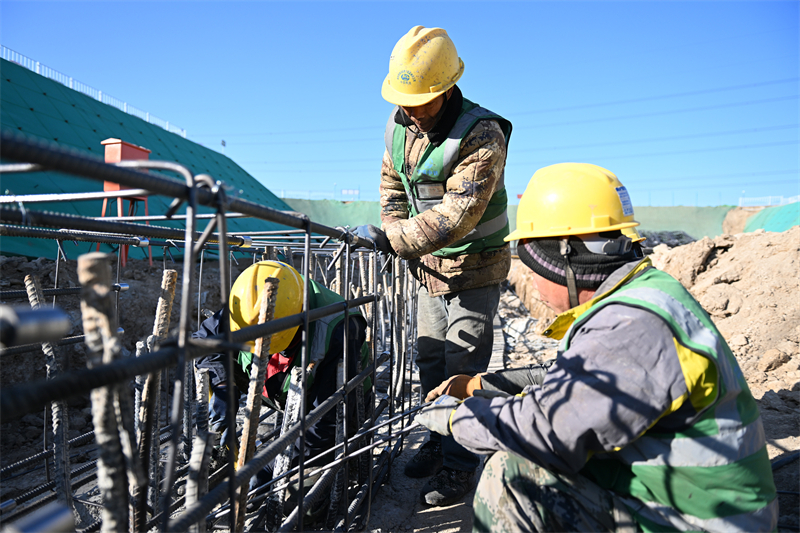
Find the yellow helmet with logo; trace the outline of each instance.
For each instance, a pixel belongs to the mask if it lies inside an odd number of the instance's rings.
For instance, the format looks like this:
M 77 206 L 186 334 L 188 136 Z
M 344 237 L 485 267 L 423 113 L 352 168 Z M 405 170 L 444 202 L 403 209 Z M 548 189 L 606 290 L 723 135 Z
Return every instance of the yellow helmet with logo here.
M 533 175 L 520 201 L 517 212 L 516 230 L 506 237 L 506 241 L 525 239 L 589 234 L 615 230 L 620 230 L 640 225 L 634 219 L 633 208 L 627 190 L 613 173 L 599 166 L 583 163 L 561 163 L 542 168 Z
M 258 324 L 264 283 L 267 278 L 276 278 L 280 280 L 276 297 L 274 317 L 276 319 L 302 312 L 303 288 L 303 279 L 296 269 L 285 263 L 278 261 L 261 261 L 250 266 L 239 275 L 232 287 L 229 304 L 231 332 L 234 332 L 246 327 Z M 276 333 L 272 336 L 269 351 L 273 353 L 281 352 L 288 347 L 298 328 L 296 327 Z M 250 346 L 254 347 L 254 342 L 250 342 Z
M 428 103 L 452 87 L 460 78 L 464 70 L 464 63 L 458 56 L 455 46 L 445 30 L 440 28 L 426 28 L 422 26 L 415 26 L 397 42 L 390 57 L 389 72 L 383 83 L 382 95 L 385 100 L 398 106 L 415 107 Z

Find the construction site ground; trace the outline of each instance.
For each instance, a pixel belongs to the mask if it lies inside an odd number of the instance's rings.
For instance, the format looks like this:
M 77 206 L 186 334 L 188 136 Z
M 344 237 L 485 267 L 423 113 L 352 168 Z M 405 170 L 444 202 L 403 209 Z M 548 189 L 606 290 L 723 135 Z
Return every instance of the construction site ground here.
M 651 256 L 655 265 L 679 279 L 703 305 L 727 340 L 761 409 L 770 460 L 793 457 L 800 449 L 800 342 L 800 226 L 783 233 L 756 232 L 723 235 L 672 248 L 659 244 Z M 430 508 L 419 502 L 419 492 L 426 480 L 407 479 L 402 472 L 405 463 L 426 438 L 422 430 L 410 433 L 404 449 L 372 505 L 368 530 L 376 532 L 451 532 L 472 530 L 471 494 L 459 504 L 443 508 Z M 496 329 L 500 346 L 494 368 L 540 363 L 557 355 L 554 342 L 538 335 L 553 313 L 537 300 L 526 267 L 515 261 L 502 297 L 499 323 Z M 121 273 L 121 280 L 132 287 L 120 296 L 120 322 L 124 327 L 123 345 L 126 356 L 134 354 L 136 341 L 150 333 L 161 279 L 162 262 L 149 266 L 146 260 L 131 260 Z M 2 420 L 0 427 L 0 458 L 3 467 L 42 450 L 43 413 L 31 413 L 18 420 Z M 796 460 L 774 470 L 780 506 L 778 531 L 800 531 L 798 496 L 800 488 L 800 461 Z M 0 289 L 22 289 L 25 274 L 40 275 L 43 287 L 53 287 L 55 268 L 53 260 L 0 257 Z M 0 380 L 2 386 L 42 378 L 45 374 L 44 357 L 30 353 L 1 359 Z M 0 480 L 0 501 L 13 498 L 47 481 L 43 465 L 36 470 Z M 216 310 L 219 305 L 218 271 L 213 263 L 206 262 L 200 293 L 200 308 Z M 92 429 L 88 397 L 70 401 L 70 438 Z M 81 334 L 81 322 L 78 296 L 59 297 L 57 303 L 69 313 L 72 321 L 71 335 Z M 86 354 L 81 343 L 64 350 L 68 368 L 85 368 Z M 84 521 L 98 514 L 91 487 L 87 486 L 79 504 Z M 59 287 L 76 287 L 75 260 L 60 266 Z M 79 448 L 72 450 L 72 463 L 74 467 L 93 459 L 93 454 Z M 233 266 L 232 278 L 250 263 Z M 178 316 L 180 297 L 177 293 L 173 317 Z M 181 268 L 167 263 L 167 268 Z

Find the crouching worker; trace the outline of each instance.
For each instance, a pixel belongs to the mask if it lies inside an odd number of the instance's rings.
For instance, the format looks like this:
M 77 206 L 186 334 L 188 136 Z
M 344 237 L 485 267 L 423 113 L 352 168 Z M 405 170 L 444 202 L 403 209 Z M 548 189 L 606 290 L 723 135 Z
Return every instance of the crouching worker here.
M 301 313 L 302 309 L 304 279 L 291 265 L 277 261 L 262 261 L 251 266 L 241 273 L 232 287 L 229 307 L 232 332 L 258 324 L 263 288 L 266 278 L 277 278 L 279 282 L 275 305 L 274 319 Z M 308 362 L 317 361 L 307 376 L 307 413 L 337 391 L 337 365 L 343 360 L 345 337 L 344 313 L 340 312 L 309 323 L 309 347 Z M 215 450 L 214 456 L 227 455 L 227 433 L 230 429 L 227 425 L 228 386 L 234 386 L 234 396 L 238 402 L 242 394 L 248 390 L 253 353 L 243 351 L 238 354 L 232 384 L 226 373 L 226 356 L 223 352 L 195 359 L 197 369 L 208 369 L 212 394 L 209 406 L 210 430 L 220 434 L 220 447 Z M 289 386 L 291 368 L 301 364 L 301 327 L 297 327 L 273 334 L 269 349 L 272 354 L 269 359 L 262 395 L 263 403 L 275 409 L 283 410 Z M 319 455 L 335 445 L 336 410 L 332 409 L 315 424 L 306 427 L 305 446 L 306 465 L 321 464 L 333 460 L 332 454 Z M 351 309 L 348 324 L 348 380 L 353 378 L 368 364 L 369 354 L 366 342 L 366 321 L 357 309 Z M 309 284 L 309 307 L 315 309 L 343 301 L 342 297 L 310 279 Z M 200 329 L 192 335 L 196 338 L 212 337 L 225 331 L 223 322 L 229 315 L 220 310 L 202 323 Z M 272 480 L 273 466 L 272 461 L 250 481 L 250 489 Z M 348 409 L 349 416 L 348 431 L 353 434 L 356 424 L 356 409 Z M 300 445 L 299 439 L 295 444 L 294 465 L 298 461 Z M 355 405 L 354 393 L 351 393 L 351 405 Z M 307 459 L 318 457 L 313 463 Z
M 730 348 L 705 311 L 680 283 L 638 255 L 621 231 L 636 225 L 627 191 L 612 172 L 590 164 L 560 164 L 540 169 L 531 180 L 519 204 L 516 230 L 506 240 L 518 240 L 518 256 L 529 269 L 543 301 L 560 314 L 544 334 L 562 341 L 556 359 L 549 368 L 533 367 L 476 377 L 455 376 L 428 395 L 435 402 L 421 411 L 416 420 L 436 432 L 453 435 L 456 441 L 476 453 L 493 454 L 486 464 L 474 497 L 474 531 L 774 531 L 777 519 L 776 494 L 759 411 Z

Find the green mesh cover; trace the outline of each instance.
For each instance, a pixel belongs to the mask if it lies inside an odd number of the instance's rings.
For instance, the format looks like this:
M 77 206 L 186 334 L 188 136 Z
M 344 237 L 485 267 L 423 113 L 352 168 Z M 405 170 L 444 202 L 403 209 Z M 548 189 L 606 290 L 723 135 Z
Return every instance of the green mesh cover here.
M 187 167 L 195 174 L 206 173 L 230 186 L 228 196 L 238 196 L 280 210 L 293 210 L 228 157 L 74 90 L 6 60 L 0 60 L 0 128 L 51 142 L 102 158 L 104 153 L 103 139 L 116 138 L 151 150 L 150 159 L 177 162 Z M 0 192 L 18 195 L 56 193 L 99 192 L 103 190 L 103 183 L 55 172 L 5 175 L 1 177 Z M 18 255 L 55 258 L 56 244 L 51 240 L 2 237 L 0 241 L 0 252 L 5 255 Z M 99 218 L 103 200 L 28 205 L 29 209 L 54 211 Z M 286 226 L 253 219 L 230 219 L 228 231 L 280 230 Z M 149 214 L 164 214 L 172 198 L 151 196 L 148 201 Z M 63 245 L 69 259 L 95 248 L 91 243 L 68 244 Z M 128 257 L 145 258 L 146 249 L 130 248 Z M 110 201 L 106 216 L 116 216 L 116 201 Z M 184 227 L 179 223 L 154 222 L 159 226 Z M 138 201 L 136 215 L 144 215 L 144 204 Z M 101 244 L 101 250 L 109 252 L 115 248 Z M 212 209 L 201 207 L 199 212 L 210 213 Z M 161 256 L 161 249 L 153 249 L 154 256 Z M 198 226 L 201 230 L 207 221 L 199 221 Z

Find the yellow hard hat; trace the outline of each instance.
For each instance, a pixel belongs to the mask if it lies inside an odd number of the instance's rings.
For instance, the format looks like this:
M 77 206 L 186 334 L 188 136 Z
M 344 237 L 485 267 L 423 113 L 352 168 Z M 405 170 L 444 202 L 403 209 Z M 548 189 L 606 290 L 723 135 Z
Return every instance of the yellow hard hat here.
M 426 104 L 445 92 L 455 84 L 464 72 L 464 63 L 458 56 L 455 46 L 445 30 L 440 28 L 426 28 L 422 26 L 415 26 L 397 42 L 390 57 L 389 72 L 382 85 L 382 97 L 389 102 L 399 106 L 414 107 Z
M 634 219 L 633 207 L 626 189 L 613 173 L 599 166 L 583 163 L 561 163 L 542 168 L 533 175 L 520 201 L 517 212 L 516 230 L 506 237 L 506 241 L 524 239 L 589 234 L 628 228 L 640 225 Z
M 266 278 L 276 278 L 280 280 L 276 297 L 274 317 L 276 319 L 302 312 L 303 284 L 303 279 L 296 269 L 285 263 L 278 261 L 261 261 L 250 266 L 241 273 L 233 284 L 229 303 L 231 331 L 234 332 L 246 327 L 258 324 L 263 289 Z M 273 353 L 281 352 L 288 347 L 299 326 L 276 333 L 272 336 L 269 351 Z M 254 347 L 254 342 L 250 342 L 250 346 Z

